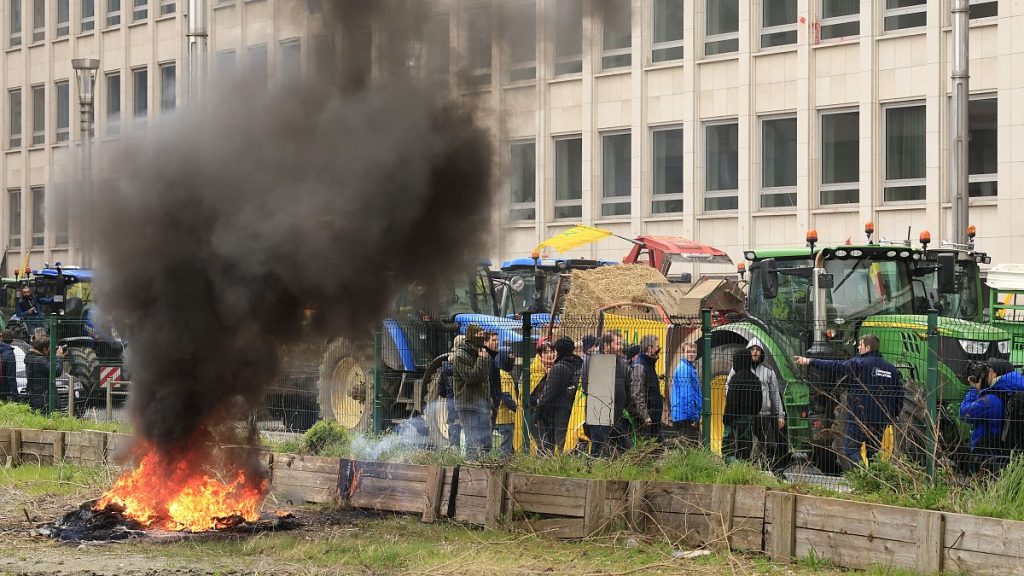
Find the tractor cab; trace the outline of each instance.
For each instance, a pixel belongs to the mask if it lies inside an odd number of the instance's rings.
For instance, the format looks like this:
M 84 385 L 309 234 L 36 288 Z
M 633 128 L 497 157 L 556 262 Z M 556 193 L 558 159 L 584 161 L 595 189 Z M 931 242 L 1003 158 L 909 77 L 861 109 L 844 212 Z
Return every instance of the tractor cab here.
M 618 264 L 617 262 L 606 260 L 580 259 L 520 258 L 507 261 L 502 264 L 501 273 L 511 287 L 519 287 L 518 290 L 503 290 L 500 302 L 500 309 L 503 316 L 511 317 L 526 311 L 537 313 L 551 313 L 556 301 L 556 294 L 566 292 L 569 273 L 573 270 L 586 270 Z
M 987 300 L 980 265 L 992 263 L 989 255 L 974 249 L 975 230 L 972 226 L 967 229 L 968 245 L 959 245 L 944 241 L 939 248 L 929 248 L 931 237 L 928 231 L 921 232 L 920 238 L 923 254 L 915 274 L 915 289 L 918 293 L 919 313 L 926 313 L 929 308 L 937 310 L 940 316 L 974 322 L 983 322 Z
M 634 245 L 628 255 L 623 259 L 623 263 L 648 265 L 660 271 L 671 282 L 693 283 L 692 271 L 694 264 L 717 264 L 733 266 L 731 258 L 723 251 L 711 246 L 680 237 L 645 235 L 632 240 Z

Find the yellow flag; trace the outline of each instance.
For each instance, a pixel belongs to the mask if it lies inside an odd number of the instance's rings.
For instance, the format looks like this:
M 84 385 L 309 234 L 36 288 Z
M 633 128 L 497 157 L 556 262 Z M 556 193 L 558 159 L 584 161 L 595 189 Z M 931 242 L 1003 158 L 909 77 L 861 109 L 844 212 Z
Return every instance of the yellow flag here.
M 588 244 L 612 235 L 611 232 L 590 226 L 578 225 L 562 232 L 537 245 L 534 252 L 538 254 L 546 247 L 551 248 L 558 252 L 565 252 L 574 248 Z

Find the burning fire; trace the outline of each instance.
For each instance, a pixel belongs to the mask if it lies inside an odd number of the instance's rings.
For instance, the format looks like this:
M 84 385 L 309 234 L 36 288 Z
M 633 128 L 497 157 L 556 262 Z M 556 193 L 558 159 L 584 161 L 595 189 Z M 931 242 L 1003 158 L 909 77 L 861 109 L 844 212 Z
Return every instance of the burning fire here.
M 169 530 L 198 532 L 240 524 L 240 518 L 250 522 L 260 519 L 259 509 L 269 486 L 266 479 L 255 481 L 248 479 L 241 470 L 234 471 L 234 481 L 224 482 L 196 468 L 194 462 L 187 457 L 171 463 L 154 451 L 150 451 L 135 469 L 121 475 L 111 489 L 98 500 L 94 509 L 102 510 L 112 506 L 123 509 L 123 514 L 145 526 Z

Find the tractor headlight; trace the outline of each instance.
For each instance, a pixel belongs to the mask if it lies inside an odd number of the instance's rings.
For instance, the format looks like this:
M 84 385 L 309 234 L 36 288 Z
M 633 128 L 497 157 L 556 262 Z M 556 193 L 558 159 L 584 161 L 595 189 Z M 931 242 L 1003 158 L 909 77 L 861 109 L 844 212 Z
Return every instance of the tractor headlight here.
M 999 353 L 1004 354 L 1009 354 L 1011 345 L 1011 343 L 1008 339 L 1004 341 L 999 341 L 997 344 Z
M 959 342 L 964 351 L 968 354 L 975 355 L 981 355 L 986 353 L 989 346 L 989 342 L 981 341 L 959 339 Z

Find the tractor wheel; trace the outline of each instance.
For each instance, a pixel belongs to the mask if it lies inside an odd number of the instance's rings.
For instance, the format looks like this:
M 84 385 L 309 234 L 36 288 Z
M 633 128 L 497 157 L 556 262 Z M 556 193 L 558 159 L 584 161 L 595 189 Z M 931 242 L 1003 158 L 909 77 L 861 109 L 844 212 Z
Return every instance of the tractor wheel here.
M 822 469 L 823 472 L 837 474 L 843 471 L 847 465 L 843 456 L 845 449 L 845 444 L 851 424 L 852 415 L 847 400 L 847 392 L 842 392 L 837 399 L 831 429 L 831 460 L 832 464 L 829 470 Z
M 82 386 L 82 397 L 79 401 L 83 411 L 86 406 L 99 400 L 102 391 L 99 385 L 99 376 L 98 372 L 99 362 L 94 349 L 83 347 L 73 347 L 68 350 L 66 362 L 68 366 L 67 372 L 71 379 L 70 385 L 73 386 L 76 379 Z
M 711 406 L 711 450 L 718 454 L 722 454 L 723 441 L 725 428 L 723 421 L 725 405 L 725 387 L 728 375 L 732 367 L 732 358 L 734 353 L 744 348 L 744 344 L 734 343 L 716 346 L 712 351 Z
M 905 459 L 924 466 L 927 453 L 927 434 L 929 418 L 924 390 L 919 383 L 907 379 L 904 386 L 904 397 L 903 406 L 898 421 L 895 445 L 895 451 Z
M 339 338 L 330 344 L 321 361 L 318 383 L 320 408 L 325 420 L 333 420 L 348 428 L 356 430 L 367 430 L 372 426 L 373 384 L 372 354 L 359 354 L 351 341 Z

